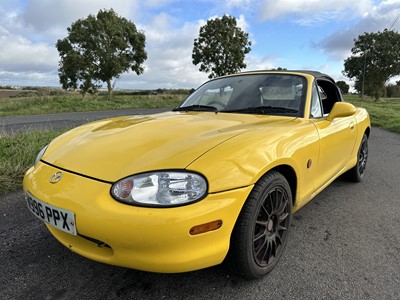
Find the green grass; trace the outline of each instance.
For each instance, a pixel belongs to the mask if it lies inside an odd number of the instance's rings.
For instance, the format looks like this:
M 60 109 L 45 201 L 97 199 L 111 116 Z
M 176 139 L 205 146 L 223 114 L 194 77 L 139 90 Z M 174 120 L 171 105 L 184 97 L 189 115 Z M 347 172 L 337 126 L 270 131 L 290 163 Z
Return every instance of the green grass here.
M 139 95 L 126 93 L 114 93 L 112 101 L 108 100 L 107 95 L 103 93 L 96 95 L 87 95 L 84 99 L 81 95 L 62 92 L 52 94 L 38 95 L 30 97 L 8 98 L 0 98 L 0 116 L 6 116 L 36 114 L 87 111 L 127 109 L 154 108 L 165 108 L 177 106 L 186 96 L 185 94 L 167 93 L 143 95 Z M 366 108 L 370 114 L 372 125 L 381 127 L 394 132 L 400 133 L 400 98 L 384 98 L 377 102 L 370 98 L 365 98 L 362 100 L 357 96 L 348 95 L 344 97 L 346 101 L 353 103 L 354 105 Z
M 20 188 L 24 174 L 28 168 L 32 166 L 39 151 L 55 137 L 60 134 L 65 130 L 51 131 L 34 131 L 27 133 L 21 133 L 10 136 L 3 136 L 0 131 L 0 193 L 3 193 Z
M 73 95 L 65 93 L 49 96 L 50 95 L 12 98 L 0 98 L 0 116 L 24 115 L 69 112 L 88 111 L 111 110 L 122 109 L 165 108 L 177 106 L 187 95 L 182 94 L 170 94 L 166 93 L 160 94 L 139 95 L 119 94 L 115 95 L 111 101 L 104 95 L 87 96 L 83 98 L 79 95 Z M 61 131 L 59 130 L 35 131 L 8 135 L 0 131 L 0 193 L 2 193 L 20 188 L 23 176 L 27 169 L 33 165 L 36 156 L 40 149 L 58 135 L 67 129 Z
M 383 98 L 379 101 L 375 101 L 371 98 L 366 98 L 362 99 L 358 96 L 345 96 L 344 99 L 358 107 L 362 107 L 366 108 L 370 115 L 372 125 L 386 129 L 393 132 L 400 133 L 400 98 Z
M 171 107 L 175 106 L 183 99 L 184 95 L 174 95 L 118 96 L 113 101 L 109 101 L 104 97 L 100 96 L 88 97 L 85 99 L 79 96 L 67 96 L 56 96 L 8 99 L 8 98 L 0 99 L 0 116 L 8 115 L 52 113 L 74 111 L 102 110 L 130 108 L 144 108 Z M 33 165 L 36 156 L 40 149 L 54 138 L 68 129 L 58 130 L 36 131 L 14 134 L 10 136 L 0 132 L 0 193 L 3 193 L 20 188 L 23 176 L 27 169 Z M 395 99 L 387 98 L 376 102 L 371 99 L 366 99 L 362 100 L 357 96 L 344 96 L 345 100 L 354 104 L 354 105 L 366 108 L 370 114 L 373 126 L 378 126 L 400 134 L 400 99 Z
M 112 101 L 108 100 L 107 95 L 89 95 L 84 98 L 80 95 L 64 94 L 63 95 L 24 97 L 14 98 L 0 98 L 0 116 L 43 114 L 67 112 L 95 111 L 106 110 L 128 109 L 151 108 L 167 108 L 176 106 L 187 96 L 180 94 L 168 94 L 146 95 L 114 95 Z

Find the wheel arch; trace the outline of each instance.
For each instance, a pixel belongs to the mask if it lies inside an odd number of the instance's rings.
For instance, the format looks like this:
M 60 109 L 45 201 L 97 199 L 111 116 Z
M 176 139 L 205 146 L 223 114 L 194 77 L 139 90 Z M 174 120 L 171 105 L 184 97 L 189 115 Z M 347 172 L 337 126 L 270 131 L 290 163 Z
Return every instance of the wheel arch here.
M 228 252 L 224 260 L 239 273 L 238 274 L 250 279 L 259 278 L 267 273 L 262 274 L 255 272 L 250 268 L 250 264 L 244 263 L 246 262 L 243 255 L 243 247 L 244 243 L 241 243 L 239 239 L 239 235 L 243 235 L 243 227 L 249 219 L 248 217 L 249 213 L 249 207 L 254 207 L 254 197 L 250 197 L 257 185 L 255 184 L 251 193 L 243 205 L 234 225 L 230 238 L 230 242 Z M 284 177 L 289 185 L 292 195 L 292 202 L 290 205 L 290 211 L 295 201 L 295 197 L 297 188 L 297 177 L 294 168 L 286 164 L 282 164 L 273 167 L 265 171 L 257 181 L 258 184 L 261 181 L 267 182 L 266 178 L 271 172 L 275 173 L 279 173 L 279 175 Z M 281 256 L 279 255 L 276 261 L 267 272 L 268 273 L 272 269 Z M 246 206 L 246 201 L 250 201 L 251 206 Z M 271 176 L 267 179 L 277 180 L 276 174 L 275 179 Z M 257 190 L 256 193 L 260 193 L 260 189 Z M 291 227 L 289 222 L 287 228 Z M 282 246 L 285 247 L 285 242 Z M 242 256 L 238 255 L 242 253 Z
M 291 166 L 287 165 L 278 165 L 280 166 L 276 166 L 268 171 L 267 173 L 271 171 L 276 171 L 282 174 L 288 182 L 291 189 L 292 197 L 292 202 L 293 206 L 295 204 L 297 188 L 297 176 L 295 171 Z
M 367 138 L 369 138 L 371 129 L 369 128 L 371 127 L 367 127 L 365 130 L 365 134 L 367 135 Z

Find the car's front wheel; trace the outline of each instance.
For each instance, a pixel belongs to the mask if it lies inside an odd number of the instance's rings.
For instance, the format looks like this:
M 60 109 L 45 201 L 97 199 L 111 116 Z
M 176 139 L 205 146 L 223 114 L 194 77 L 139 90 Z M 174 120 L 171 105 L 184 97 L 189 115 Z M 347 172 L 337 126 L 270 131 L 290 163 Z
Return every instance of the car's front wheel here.
M 262 177 L 256 184 L 248 198 L 239 216 L 232 236 L 231 253 L 233 261 L 239 273 L 243 276 L 250 279 L 260 278 L 272 270 L 277 263 L 281 256 L 285 246 L 291 221 L 292 199 L 291 189 L 287 181 L 283 175 L 275 171 L 271 171 Z

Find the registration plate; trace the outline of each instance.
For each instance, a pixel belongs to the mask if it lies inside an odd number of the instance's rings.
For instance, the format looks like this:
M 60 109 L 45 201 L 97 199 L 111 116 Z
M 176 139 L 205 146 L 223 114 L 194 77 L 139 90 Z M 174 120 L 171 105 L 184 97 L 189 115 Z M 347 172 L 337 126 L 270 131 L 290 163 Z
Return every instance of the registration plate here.
M 58 229 L 73 235 L 77 235 L 75 219 L 75 216 L 73 212 L 68 210 L 62 209 L 48 204 L 35 198 L 28 194 L 26 194 L 27 204 L 30 211 L 37 217 L 43 221 Z

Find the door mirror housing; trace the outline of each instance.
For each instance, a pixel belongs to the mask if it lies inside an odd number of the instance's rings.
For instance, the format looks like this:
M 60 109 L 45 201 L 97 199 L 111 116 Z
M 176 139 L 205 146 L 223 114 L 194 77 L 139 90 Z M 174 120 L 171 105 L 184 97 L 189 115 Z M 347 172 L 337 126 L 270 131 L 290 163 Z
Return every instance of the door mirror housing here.
M 332 121 L 333 119 L 343 117 L 347 117 L 351 116 L 355 114 L 356 110 L 355 106 L 350 103 L 344 102 L 336 102 L 333 107 L 327 118 L 328 121 Z

